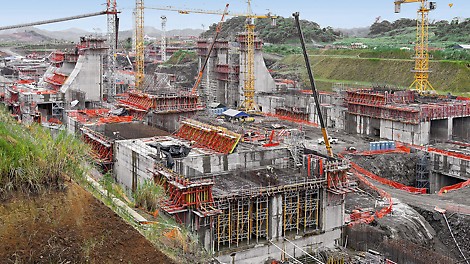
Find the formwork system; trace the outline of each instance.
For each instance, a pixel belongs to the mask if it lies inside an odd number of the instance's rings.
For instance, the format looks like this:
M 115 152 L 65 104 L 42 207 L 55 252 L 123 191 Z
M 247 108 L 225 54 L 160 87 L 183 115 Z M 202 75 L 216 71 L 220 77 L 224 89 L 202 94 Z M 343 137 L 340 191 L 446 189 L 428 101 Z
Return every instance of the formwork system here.
M 212 189 L 214 185 L 214 181 L 211 179 L 199 179 L 195 180 L 186 178 L 178 174 L 173 171 L 162 166 L 157 163 L 152 171 L 155 183 L 163 187 L 169 198 L 164 200 L 161 203 L 161 209 L 170 215 L 174 216 L 179 222 L 185 221 L 182 217 L 186 212 L 191 211 L 202 218 L 216 215 L 220 213 L 220 210 L 215 208 L 214 201 L 212 194 Z
M 307 108 L 289 107 L 284 107 L 286 106 L 282 107 L 275 108 L 275 114 L 281 117 L 283 117 L 287 119 L 303 121 L 309 121 L 309 115 L 306 109 Z
M 90 128 L 85 127 L 80 128 L 82 135 L 82 140 L 91 147 L 91 155 L 96 163 L 102 167 L 106 172 L 111 168 L 113 161 L 113 142 L 101 134 L 90 129 Z
M 175 135 L 188 141 L 195 142 L 195 147 L 210 149 L 223 154 L 228 154 L 233 152 L 241 138 L 241 135 L 230 131 L 223 127 L 219 127 L 208 125 L 204 123 L 194 120 L 190 119 L 185 119 L 180 122 L 181 126 Z
M 347 91 L 348 112 L 353 115 L 357 115 L 389 120 L 412 124 L 418 124 L 421 122 L 452 117 L 462 117 L 470 115 L 470 102 L 462 100 L 452 100 L 438 99 L 432 103 L 416 103 L 414 94 L 410 91 L 403 91 L 391 93 L 369 90 L 353 90 Z
M 199 97 L 190 93 L 175 93 L 169 94 L 153 95 L 136 91 L 127 92 L 127 97 L 118 101 L 117 105 L 126 108 L 137 119 L 142 120 L 145 115 L 150 111 L 152 111 L 158 114 L 180 113 L 185 112 L 191 112 L 203 110 L 203 106 L 199 102 Z

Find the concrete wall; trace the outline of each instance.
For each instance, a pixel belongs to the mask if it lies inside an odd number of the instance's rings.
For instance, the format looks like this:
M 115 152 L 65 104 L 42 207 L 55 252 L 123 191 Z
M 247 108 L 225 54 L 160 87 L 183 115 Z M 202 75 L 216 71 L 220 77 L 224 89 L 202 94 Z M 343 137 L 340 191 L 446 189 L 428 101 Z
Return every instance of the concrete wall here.
M 360 134 L 377 137 L 385 139 L 398 141 L 411 144 L 420 145 L 424 145 L 429 143 L 430 135 L 430 122 L 422 122 L 418 124 L 409 124 L 393 121 L 391 120 L 379 119 L 363 116 L 349 114 L 347 117 L 347 125 L 346 131 L 350 133 Z
M 278 248 L 268 242 L 263 245 L 258 245 L 257 247 L 244 250 L 237 251 L 234 257 L 236 264 L 244 264 L 263 263 L 270 258 L 281 259 L 283 254 Z M 302 237 L 297 239 L 290 239 L 296 246 L 301 248 L 306 251 L 314 251 L 322 247 L 333 248 L 335 245 L 336 241 L 340 239 L 342 233 L 341 229 L 336 229 L 334 230 L 330 230 L 318 235 L 314 235 L 306 237 Z M 304 255 L 304 253 L 287 241 L 273 241 L 277 246 L 285 251 L 292 256 L 297 257 Z M 232 258 L 229 253 L 215 257 L 222 263 L 233 263 Z
M 452 122 L 452 127 L 453 127 L 451 135 L 453 139 L 458 140 L 466 140 L 466 141 L 470 140 L 470 117 L 462 117 L 458 118 L 453 118 Z
M 140 140 L 119 140 L 115 141 L 114 150 L 114 172 L 117 182 L 124 186 L 128 192 L 129 191 L 136 187 L 142 182 L 147 179 L 153 179 L 153 175 L 149 172 L 154 166 L 155 161 L 154 159 L 157 155 L 157 150 L 147 146 Z
M 175 160 L 175 171 L 188 177 L 209 173 L 217 173 L 229 171 L 233 171 L 237 169 L 247 169 L 258 168 L 262 166 L 273 165 L 282 165 L 286 163 L 286 159 L 290 154 L 286 148 L 278 147 L 279 148 L 259 149 L 241 151 L 239 150 L 234 153 L 227 155 L 215 154 L 199 155 L 191 155 L 191 154 L 184 158 Z
M 422 122 L 418 124 L 408 124 L 394 121 L 386 120 L 381 120 L 380 133 L 380 137 L 385 139 L 394 140 L 407 143 L 418 145 L 424 145 L 429 143 L 430 129 L 430 122 Z
M 257 99 L 255 99 L 258 104 L 258 105 L 262 107 L 262 112 L 269 113 L 273 113 L 275 112 L 275 108 L 283 106 L 285 101 L 285 97 L 281 97 L 277 96 L 262 94 L 258 94 L 254 96 Z
M 160 128 L 171 133 L 172 133 L 179 129 L 180 125 L 179 123 L 180 117 L 183 118 L 190 118 L 194 116 L 197 112 L 184 112 L 182 113 L 177 113 L 161 114 L 151 113 L 147 115 L 146 119 L 146 123 L 151 126 Z
M 74 69 L 64 84 L 61 88 L 60 91 L 65 94 L 66 102 L 71 102 L 71 90 L 77 90 L 82 91 L 86 93 L 85 97 L 86 101 L 100 101 L 102 97 L 102 77 L 103 73 L 102 66 L 102 56 L 98 54 L 88 54 L 79 57 Z
M 445 141 L 449 139 L 449 129 L 448 125 L 449 121 L 448 119 L 441 119 L 439 120 L 431 120 L 430 125 L 430 140 L 433 141 L 433 140 L 438 141 Z M 452 124 L 452 120 L 450 120 L 450 124 Z

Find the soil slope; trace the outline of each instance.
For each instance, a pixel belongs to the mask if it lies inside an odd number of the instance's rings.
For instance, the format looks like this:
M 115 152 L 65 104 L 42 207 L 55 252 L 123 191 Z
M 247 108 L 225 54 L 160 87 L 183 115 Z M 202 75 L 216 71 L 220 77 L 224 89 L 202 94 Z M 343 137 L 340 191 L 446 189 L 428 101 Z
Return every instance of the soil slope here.
M 49 193 L 35 197 L 16 197 L 0 204 L 0 257 L 0 263 L 174 263 L 159 251 L 137 231 L 89 193 L 76 184 L 69 184 L 66 192 L 53 191 Z

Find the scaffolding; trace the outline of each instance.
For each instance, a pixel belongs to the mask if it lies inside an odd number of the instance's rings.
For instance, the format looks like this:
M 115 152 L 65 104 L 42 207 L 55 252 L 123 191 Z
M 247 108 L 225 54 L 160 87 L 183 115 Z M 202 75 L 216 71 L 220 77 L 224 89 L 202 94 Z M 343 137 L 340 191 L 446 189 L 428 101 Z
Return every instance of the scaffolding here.
M 158 95 L 153 95 L 140 92 L 135 91 L 126 93 L 127 97 L 119 100 L 117 105 L 125 108 L 137 119 L 141 120 L 150 110 L 158 114 L 189 112 L 199 111 L 203 110 L 203 106 L 199 102 L 199 96 L 189 93 L 169 93 Z
M 284 142 L 287 146 L 290 153 L 288 165 L 291 169 L 297 168 L 303 166 L 303 156 L 305 136 L 305 132 L 300 130 L 294 129 L 288 132 L 284 140 Z
M 418 158 L 418 161 L 416 167 L 416 187 L 419 188 L 425 188 L 429 191 L 430 186 L 429 181 L 430 172 L 429 155 L 427 152 L 421 152 Z
M 190 210 L 200 217 L 207 217 L 214 216 L 222 212 L 220 209 L 216 209 L 214 205 L 214 200 L 212 194 L 212 188 L 215 182 L 211 179 L 191 180 L 180 175 L 171 170 L 164 167 L 160 164 L 156 164 L 153 173 L 155 182 L 163 187 L 168 196 L 169 197 L 161 202 L 161 209 L 167 213 L 176 216 L 178 220 L 182 222 L 182 220 L 178 218 L 178 214 L 186 212 Z

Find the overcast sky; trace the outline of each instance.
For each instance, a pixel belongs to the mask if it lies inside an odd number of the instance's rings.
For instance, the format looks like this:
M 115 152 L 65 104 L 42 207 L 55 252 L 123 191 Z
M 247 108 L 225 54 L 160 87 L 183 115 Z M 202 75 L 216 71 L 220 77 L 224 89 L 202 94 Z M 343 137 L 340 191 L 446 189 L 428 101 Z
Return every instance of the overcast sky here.
M 416 18 L 416 13 L 419 3 L 403 4 L 401 14 L 395 14 L 393 0 L 325 0 L 321 1 L 315 0 L 252 0 L 253 13 L 264 14 L 269 11 L 274 14 L 287 17 L 296 11 L 300 12 L 301 19 L 307 19 L 319 23 L 322 27 L 331 26 L 335 28 L 343 28 L 362 27 L 371 25 L 377 17 L 391 21 L 404 17 L 409 18 Z M 2 4 L 0 11 L 0 25 L 3 26 L 95 12 L 105 9 L 105 0 L 0 0 Z M 202 28 L 219 21 L 220 17 L 216 15 L 198 14 L 181 15 L 176 12 L 146 9 L 145 14 L 145 25 L 160 28 L 160 16 L 164 15 L 168 18 L 167 29 Z M 246 1 L 240 0 L 172 0 L 145 0 L 145 6 L 170 6 L 193 9 L 222 10 L 226 3 L 230 3 L 229 12 L 246 12 Z M 437 9 L 430 13 L 430 20 L 449 20 L 455 17 L 470 18 L 470 0 L 437 0 Z M 37 26 L 42 29 L 53 30 L 59 30 L 71 28 L 79 28 L 90 31 L 106 32 L 106 16 L 97 17 L 40 26 Z M 120 30 L 132 29 L 132 10 L 135 4 L 135 0 L 118 0 L 118 8 L 121 12 L 120 17 Z M 453 6 L 449 7 L 452 2 Z

